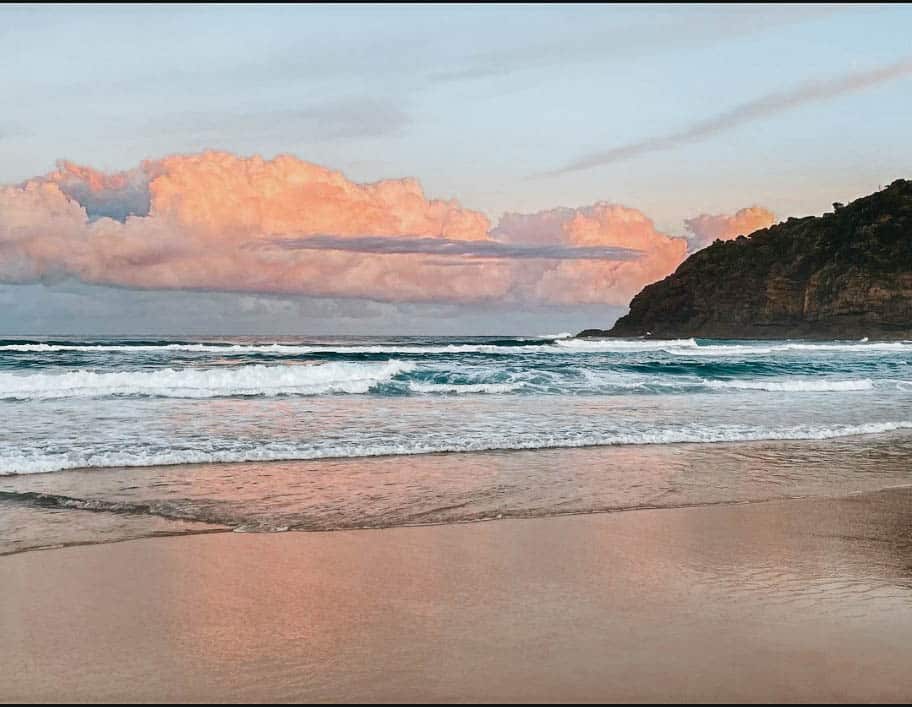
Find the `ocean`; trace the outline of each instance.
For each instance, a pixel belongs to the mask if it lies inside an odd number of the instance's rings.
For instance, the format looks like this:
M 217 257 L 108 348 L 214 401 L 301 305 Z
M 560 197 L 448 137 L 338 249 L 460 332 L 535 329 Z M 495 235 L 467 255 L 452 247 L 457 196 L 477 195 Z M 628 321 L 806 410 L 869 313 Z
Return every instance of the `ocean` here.
M 830 341 L 580 340 L 564 334 L 526 337 L 215 337 L 147 339 L 13 338 L 0 340 L 0 553 L 164 534 L 235 531 L 336 530 L 722 503 L 853 493 L 912 483 L 912 342 Z

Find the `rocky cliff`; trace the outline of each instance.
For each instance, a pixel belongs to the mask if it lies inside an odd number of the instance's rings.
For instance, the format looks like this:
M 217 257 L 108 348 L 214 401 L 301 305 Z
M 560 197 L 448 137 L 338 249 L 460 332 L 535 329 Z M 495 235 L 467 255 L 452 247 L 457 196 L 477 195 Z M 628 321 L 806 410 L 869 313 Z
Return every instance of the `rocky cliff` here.
M 834 203 L 834 211 L 820 217 L 792 218 L 779 224 L 730 241 L 719 241 L 689 257 L 672 275 L 643 289 L 631 302 L 629 314 L 619 319 L 611 331 L 587 330 L 580 336 L 624 336 L 740 338 L 912 338 L 912 181 L 898 180 L 883 190 L 845 205 Z

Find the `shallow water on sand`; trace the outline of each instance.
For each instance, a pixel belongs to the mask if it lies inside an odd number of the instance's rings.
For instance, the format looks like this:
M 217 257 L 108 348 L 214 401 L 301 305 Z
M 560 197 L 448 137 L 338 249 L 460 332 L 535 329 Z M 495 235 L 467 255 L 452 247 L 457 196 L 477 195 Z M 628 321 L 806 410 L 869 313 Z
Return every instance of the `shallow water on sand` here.
M 837 496 L 912 483 L 912 437 L 894 434 L 838 440 L 612 447 L 283 462 L 222 464 L 75 471 L 0 477 L 0 554 L 42 547 L 108 541 L 163 534 L 179 534 L 225 530 L 256 532 L 374 528 L 568 514 L 735 503 L 810 496 Z

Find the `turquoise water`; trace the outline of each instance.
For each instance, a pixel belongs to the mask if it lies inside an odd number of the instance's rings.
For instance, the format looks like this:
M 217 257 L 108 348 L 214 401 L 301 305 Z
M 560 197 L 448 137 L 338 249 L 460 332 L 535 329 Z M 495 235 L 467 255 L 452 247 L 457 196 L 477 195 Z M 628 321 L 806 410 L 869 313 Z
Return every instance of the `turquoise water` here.
M 0 341 L 0 474 L 23 474 L 76 468 L 362 456 L 435 452 L 663 443 L 828 438 L 912 428 L 912 347 L 911 343 L 659 341 L 548 339 L 307 339 L 288 337 L 273 342 L 252 339 L 188 340 Z

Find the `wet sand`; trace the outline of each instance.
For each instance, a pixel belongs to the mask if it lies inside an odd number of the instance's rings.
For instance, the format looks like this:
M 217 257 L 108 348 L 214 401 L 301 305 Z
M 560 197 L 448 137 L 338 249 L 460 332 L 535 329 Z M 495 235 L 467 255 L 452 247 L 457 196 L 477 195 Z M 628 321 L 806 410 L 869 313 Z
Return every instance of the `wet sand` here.
M 910 701 L 912 693 L 912 490 L 905 488 L 849 497 L 393 529 L 323 533 L 217 534 L 143 540 L 31 552 L 0 558 L 0 699 L 7 701 L 207 701 L 629 701 Z

